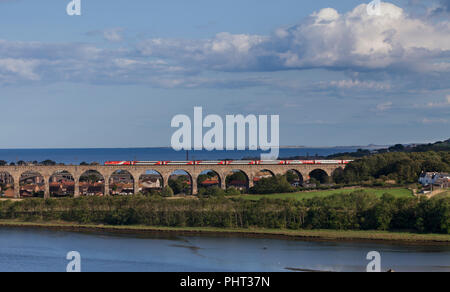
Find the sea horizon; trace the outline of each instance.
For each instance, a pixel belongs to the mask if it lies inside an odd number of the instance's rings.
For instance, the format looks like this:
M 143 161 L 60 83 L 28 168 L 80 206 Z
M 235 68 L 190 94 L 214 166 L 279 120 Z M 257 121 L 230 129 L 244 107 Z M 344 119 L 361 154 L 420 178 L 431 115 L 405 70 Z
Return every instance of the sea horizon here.
M 101 163 L 108 161 L 174 161 L 197 160 L 223 160 L 227 159 L 236 160 L 247 158 L 255 158 L 266 152 L 259 150 L 255 150 L 211 151 L 204 150 L 198 151 L 176 151 L 169 147 L 134 147 L 132 148 L 34 148 L 0 149 L 0 160 L 4 160 L 8 163 L 16 163 L 20 161 L 30 162 L 35 161 L 41 162 L 45 160 L 51 160 L 57 163 L 72 164 L 79 164 L 83 162 L 90 163 L 96 162 Z M 320 157 L 332 155 L 338 153 L 351 152 L 355 152 L 359 149 L 378 149 L 373 147 L 351 146 L 338 146 L 336 147 L 280 147 L 279 157 L 284 158 L 300 156 L 301 157 Z
M 173 147 L 169 146 L 135 146 L 123 147 L 117 146 L 119 147 L 22 147 L 0 148 L 0 150 L 63 150 L 86 149 L 168 149 Z M 303 148 L 325 149 L 330 148 L 358 148 L 365 149 L 380 148 L 389 147 L 394 144 L 388 144 L 384 145 L 380 144 L 370 144 L 368 145 L 336 145 L 332 146 L 302 145 L 283 145 L 279 147 L 281 149 L 298 148 L 302 149 Z M 424 143 L 407 143 L 410 144 L 426 144 Z M 184 149 L 180 151 L 185 151 Z M 230 151 L 235 151 L 234 149 Z

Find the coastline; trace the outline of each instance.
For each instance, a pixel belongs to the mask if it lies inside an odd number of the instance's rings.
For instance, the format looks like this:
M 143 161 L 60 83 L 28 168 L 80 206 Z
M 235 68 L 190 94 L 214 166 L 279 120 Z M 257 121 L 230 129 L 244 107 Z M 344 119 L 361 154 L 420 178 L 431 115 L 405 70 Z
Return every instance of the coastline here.
M 440 234 L 421 234 L 401 232 L 371 231 L 350 231 L 328 230 L 288 230 L 256 228 L 246 229 L 215 228 L 209 227 L 159 227 L 134 225 L 128 226 L 97 225 L 91 224 L 82 224 L 63 222 L 29 222 L 9 220 L 0 220 L 0 228 L 31 228 L 75 232 L 101 232 L 132 235 L 151 235 L 160 234 L 190 236 L 244 237 L 254 238 L 294 240 L 305 241 L 342 242 L 360 242 L 389 243 L 404 245 L 450 245 L 450 235 Z

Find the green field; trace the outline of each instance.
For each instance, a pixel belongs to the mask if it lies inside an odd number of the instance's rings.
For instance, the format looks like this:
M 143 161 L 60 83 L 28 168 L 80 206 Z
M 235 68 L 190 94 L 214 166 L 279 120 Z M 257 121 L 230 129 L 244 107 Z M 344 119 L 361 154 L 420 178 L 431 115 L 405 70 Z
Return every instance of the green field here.
M 303 192 L 281 194 L 259 195 L 246 195 L 236 196 L 232 198 L 242 198 L 250 200 L 259 200 L 263 198 L 284 199 L 291 199 L 302 200 L 314 198 L 319 197 L 325 197 L 330 196 L 336 194 L 348 194 L 355 191 L 362 190 L 380 197 L 384 194 L 388 193 L 398 198 L 403 198 L 412 197 L 413 195 L 412 191 L 408 189 L 404 188 L 378 189 L 379 188 L 357 188 L 353 189 L 331 190 Z

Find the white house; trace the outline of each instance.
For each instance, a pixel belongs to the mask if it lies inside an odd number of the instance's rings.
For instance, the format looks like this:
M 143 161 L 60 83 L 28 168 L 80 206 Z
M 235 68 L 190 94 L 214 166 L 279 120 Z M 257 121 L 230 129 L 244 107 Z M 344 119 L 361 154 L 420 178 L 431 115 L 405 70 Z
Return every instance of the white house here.
M 298 181 L 296 181 L 291 184 L 293 187 L 300 187 L 301 185 L 302 184 Z
M 424 172 L 420 175 L 419 179 L 419 183 L 420 183 L 425 186 L 431 185 L 431 184 L 435 185 L 436 184 L 443 185 L 441 184 L 447 185 L 450 180 L 450 174 L 444 173 L 428 172 Z

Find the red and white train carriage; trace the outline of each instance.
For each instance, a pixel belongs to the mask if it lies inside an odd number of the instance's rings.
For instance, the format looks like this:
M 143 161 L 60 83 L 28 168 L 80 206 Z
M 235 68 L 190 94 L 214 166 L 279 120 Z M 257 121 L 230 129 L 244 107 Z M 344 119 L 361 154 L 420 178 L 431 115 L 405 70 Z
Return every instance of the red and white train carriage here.
M 146 166 L 181 165 L 309 165 L 332 164 L 347 164 L 353 161 L 351 160 L 274 160 L 270 161 L 258 160 L 224 160 L 220 161 L 111 161 L 105 162 L 105 166 L 127 166 L 142 165 Z

